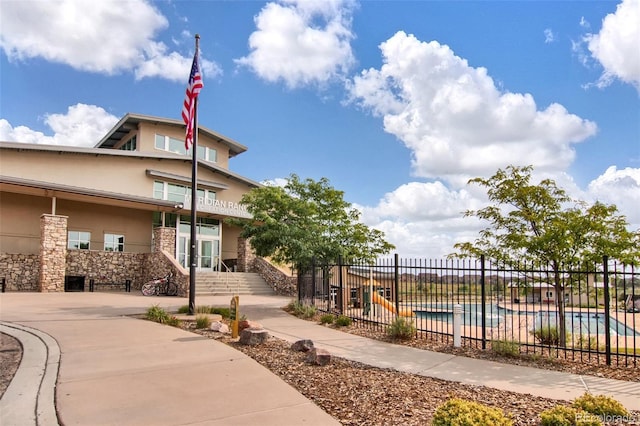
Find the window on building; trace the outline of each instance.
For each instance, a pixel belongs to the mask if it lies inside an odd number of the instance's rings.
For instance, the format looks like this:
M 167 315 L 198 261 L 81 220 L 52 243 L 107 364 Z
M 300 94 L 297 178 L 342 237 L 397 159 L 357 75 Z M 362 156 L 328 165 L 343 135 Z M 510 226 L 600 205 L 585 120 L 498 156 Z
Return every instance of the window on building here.
M 198 158 L 201 159 L 212 162 L 216 162 L 217 160 L 217 151 L 214 149 L 207 147 L 201 146 L 197 146 L 198 152 Z
M 137 147 L 137 142 L 136 137 L 135 135 L 119 148 L 120 150 L 131 151 L 135 151 Z
M 124 252 L 124 235 L 114 234 L 104 234 L 104 251 L 111 251 Z
M 90 248 L 90 239 L 91 235 L 90 232 L 76 231 L 68 231 L 68 249 L 72 249 L 89 250 Z
M 160 212 L 153 212 L 153 228 L 164 226 L 162 227 L 176 228 L 178 215 L 174 213 Z
M 156 181 L 155 180 L 153 190 L 153 197 L 156 199 L 179 202 L 185 202 L 185 196 L 191 196 L 191 187 L 183 185 L 168 182 Z M 211 200 L 216 200 L 216 193 L 213 191 L 202 189 L 197 189 L 197 196 L 200 198 L 207 198 Z
M 155 149 L 176 153 L 182 155 L 187 155 L 188 151 L 186 149 L 184 139 L 178 139 L 163 135 L 157 134 L 155 136 Z M 212 162 L 217 162 L 217 150 L 203 146 L 197 146 L 197 158 Z

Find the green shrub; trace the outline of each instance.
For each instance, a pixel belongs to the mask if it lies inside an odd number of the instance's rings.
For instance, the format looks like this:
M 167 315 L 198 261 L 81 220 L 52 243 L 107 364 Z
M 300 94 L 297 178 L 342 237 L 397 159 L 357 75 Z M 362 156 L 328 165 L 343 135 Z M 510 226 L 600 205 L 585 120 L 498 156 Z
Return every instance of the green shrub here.
M 202 305 L 200 306 L 196 306 L 195 309 L 195 313 L 198 314 L 198 313 L 203 314 L 208 314 L 212 313 L 212 307 L 206 305 Z
M 227 307 L 222 308 L 218 307 L 212 307 L 211 309 L 211 313 L 214 314 L 218 314 L 222 316 L 222 318 L 224 318 L 228 319 L 230 316 L 230 308 L 225 308 Z
M 218 314 L 225 318 L 229 318 L 230 314 L 230 308 L 213 307 L 207 305 L 195 306 L 195 313 L 208 314 Z M 184 305 L 178 308 L 177 313 L 183 314 L 187 314 L 189 311 L 189 305 Z
M 541 426 L 575 426 L 578 412 L 574 408 L 561 405 L 558 405 L 550 409 L 545 410 L 540 414 L 541 420 Z
M 343 315 L 339 315 L 335 320 L 335 325 L 339 327 L 344 327 L 349 326 L 352 324 L 352 320 L 350 317 Z
M 166 324 L 171 326 L 178 327 L 180 326 L 181 322 L 178 318 L 172 315 L 167 319 Z
M 487 425 L 498 426 L 509 426 L 513 425 L 513 421 L 508 417 L 504 413 L 501 409 L 489 407 L 476 402 L 453 398 L 438 407 L 435 412 L 432 421 L 432 426 L 483 426 Z
M 298 301 L 296 300 L 292 300 L 285 306 L 284 310 L 291 313 L 295 313 L 297 309 L 299 309 L 302 304 Z
M 291 301 L 285 308 L 285 310 L 300 318 L 308 319 L 314 317 L 317 312 L 317 308 L 314 306 L 304 304 L 298 301 Z
M 153 305 L 147 309 L 146 314 L 146 318 L 149 320 L 160 323 L 167 323 L 170 317 L 168 313 L 162 308 L 157 305 Z
M 520 346 L 519 342 L 511 340 L 492 340 L 491 343 L 491 350 L 495 353 L 503 356 L 510 357 L 518 357 L 520 354 Z
M 334 315 L 330 314 L 323 314 L 320 319 L 320 323 L 323 324 L 333 324 L 335 318 Z
M 603 346 L 598 344 L 598 340 L 597 337 L 592 337 L 580 335 L 575 345 L 577 347 L 581 349 L 597 351 L 595 350 L 604 350 Z
M 211 319 L 206 315 L 197 315 L 196 318 L 196 329 L 200 329 L 209 328 L 211 325 Z
M 555 346 L 559 345 L 560 341 L 560 335 L 559 331 L 557 327 L 548 325 L 538 328 L 531 332 L 536 339 L 542 344 L 548 345 Z
M 398 317 L 387 327 L 386 331 L 388 335 L 394 339 L 398 339 L 403 340 L 411 339 L 416 333 L 416 329 L 412 321 L 406 319 L 402 317 Z
M 629 416 L 630 414 L 621 403 L 610 397 L 603 395 L 593 395 L 587 392 L 574 400 L 573 407 L 577 409 L 581 409 L 589 413 L 599 416 Z

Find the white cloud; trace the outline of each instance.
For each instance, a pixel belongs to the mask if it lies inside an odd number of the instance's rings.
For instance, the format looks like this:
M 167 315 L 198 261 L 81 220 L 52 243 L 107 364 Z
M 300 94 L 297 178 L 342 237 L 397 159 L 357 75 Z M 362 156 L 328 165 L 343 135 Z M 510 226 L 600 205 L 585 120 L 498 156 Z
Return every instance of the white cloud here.
M 24 61 L 34 58 L 42 58 L 48 61 L 67 65 L 77 70 L 111 75 L 126 72 L 134 71 L 137 79 L 148 77 L 158 77 L 176 81 L 186 81 L 190 67 L 191 58 L 182 56 L 174 52 L 169 53 L 165 44 L 155 40 L 156 33 L 168 27 L 168 21 L 153 5 L 144 0 L 129 0 L 125 2 L 118 0 L 102 0 L 89 4 L 83 0 L 51 0 L 47 1 L 3 1 L 0 28 L 0 45 L 10 61 Z M 217 65 L 209 70 L 216 74 Z
M 545 40 L 545 42 L 546 44 L 551 43 L 554 41 L 555 41 L 555 36 L 552 30 L 548 28 L 544 30 Z
M 540 111 L 531 95 L 499 91 L 485 68 L 471 68 L 465 59 L 456 56 L 450 48 L 435 41 L 427 43 L 403 32 L 399 32 L 380 45 L 384 62 L 381 68 L 365 70 L 348 85 L 351 100 L 383 117 L 385 130 L 399 138 L 412 151 L 414 173 L 419 177 L 444 179 L 455 188 L 462 187 L 470 177 L 484 176 L 508 165 L 533 165 L 536 169 L 558 171 L 566 169 L 574 160 L 575 152 L 572 145 L 596 133 L 597 125 L 568 112 L 562 105 L 552 104 Z
M 586 20 L 584 16 L 582 16 L 580 20 L 579 25 L 584 28 L 587 29 L 591 27 L 590 23 Z
M 135 71 L 135 79 L 139 80 L 150 77 L 158 77 L 179 82 L 186 82 L 192 65 L 193 57 L 185 57 L 175 52 L 168 53 L 165 45 L 157 42 L 149 52 L 148 57 L 145 61 L 139 64 Z M 222 70 L 217 63 L 201 59 L 202 74 L 205 79 L 212 78 L 222 75 Z
M 53 132 L 53 136 L 48 136 L 43 133 L 24 126 L 13 127 L 6 119 L 0 119 L 0 140 L 4 141 L 41 144 L 78 146 L 85 147 L 94 147 L 106 133 L 110 129 L 117 123 L 118 118 L 106 112 L 103 108 L 79 103 L 69 107 L 66 114 L 49 114 L 45 116 L 44 122 Z
M 410 182 L 385 195 L 375 207 L 356 206 L 362 213 L 362 220 L 365 224 L 385 232 L 385 239 L 396 246 L 395 251 L 404 257 L 441 258 L 453 252 L 453 245 L 458 242 L 476 239 L 481 228 L 481 224 L 475 217 L 464 218 L 464 211 L 481 208 L 487 200 L 484 193 L 471 186 L 458 191 L 451 191 L 439 182 L 428 183 Z
M 403 185 L 383 197 L 375 207 L 356 206 L 362 213 L 362 221 L 367 225 L 383 231 L 385 235 L 385 239 L 396 246 L 395 251 L 403 257 L 413 257 L 433 259 L 440 259 L 454 251 L 453 245 L 458 242 L 475 241 L 479 236 L 479 232 L 488 225 L 473 217 L 463 217 L 463 211 L 476 210 L 487 205 L 486 190 L 478 185 L 468 185 L 459 190 L 450 190 L 439 182 L 427 183 L 412 182 Z M 548 178 L 552 179 L 573 198 L 591 203 L 597 200 L 610 205 L 617 205 L 619 213 L 626 217 L 630 230 L 640 229 L 640 168 L 627 168 L 619 171 L 615 166 L 611 166 L 600 176 L 590 183 L 586 191 L 581 190 L 567 173 L 540 173 L 535 170 L 532 175 L 532 183 Z
M 588 187 L 588 193 L 593 199 L 598 200 L 606 204 L 615 204 L 620 212 L 626 216 L 627 220 L 632 226 L 633 229 L 640 229 L 640 168 L 626 168 L 619 171 L 616 166 L 611 166 L 600 176 L 591 182 Z
M 596 34 L 589 34 L 585 37 L 591 56 L 603 66 L 604 72 L 595 85 L 601 88 L 608 86 L 616 79 L 632 85 L 640 92 L 640 0 L 624 0 L 617 7 L 616 12 L 608 15 L 604 18 L 600 32 Z
M 323 85 L 336 78 L 343 78 L 345 74 L 354 63 L 354 59 L 350 44 L 354 36 L 351 30 L 351 11 L 354 5 L 351 0 L 311 1 L 298 0 L 288 0 L 268 3 L 255 18 L 257 30 L 249 37 L 250 54 L 235 60 L 237 64 L 248 67 L 261 78 L 271 82 L 283 81 L 289 88 L 295 88 L 305 85 Z

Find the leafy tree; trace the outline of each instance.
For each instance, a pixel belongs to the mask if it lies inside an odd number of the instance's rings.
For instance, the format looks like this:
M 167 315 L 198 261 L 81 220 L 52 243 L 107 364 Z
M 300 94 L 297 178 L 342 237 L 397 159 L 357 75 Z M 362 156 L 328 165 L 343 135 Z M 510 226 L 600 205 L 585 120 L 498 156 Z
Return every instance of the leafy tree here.
M 545 179 L 536 185 L 530 184 L 532 166 L 520 167 L 510 166 L 505 170 L 499 169 L 496 174 L 488 179 L 476 178 L 469 181 L 487 188 L 488 197 L 493 204 L 476 211 L 467 211 L 464 216 L 474 216 L 489 222 L 489 226 L 480 232 L 479 238 L 474 242 L 459 243 L 454 246 L 458 251 L 454 257 L 472 256 L 477 257 L 483 254 L 489 258 L 512 266 L 526 261 L 551 265 L 552 273 L 551 280 L 557 295 L 559 330 L 562 345 L 566 345 L 564 298 L 564 284 L 561 270 L 583 263 L 597 263 L 606 255 L 628 264 L 638 264 L 640 257 L 640 231 L 629 231 L 625 216 L 617 215 L 617 208 L 597 202 L 590 206 L 581 201 L 573 201 L 553 180 Z
M 314 258 L 321 264 L 325 265 L 336 260 L 340 256 L 349 261 L 355 260 L 370 261 L 382 254 L 387 253 L 395 247 L 385 241 L 383 232 L 368 227 L 359 221 L 360 213 L 343 199 L 343 192 L 333 188 L 325 177 L 317 181 L 310 179 L 302 180 L 293 173 L 284 187 L 274 186 L 265 186 L 253 189 L 244 195 L 241 201 L 253 216 L 253 221 L 234 219 L 229 221 L 242 228 L 241 237 L 247 238 L 258 256 L 272 258 L 275 262 L 291 265 L 300 274 L 309 268 Z

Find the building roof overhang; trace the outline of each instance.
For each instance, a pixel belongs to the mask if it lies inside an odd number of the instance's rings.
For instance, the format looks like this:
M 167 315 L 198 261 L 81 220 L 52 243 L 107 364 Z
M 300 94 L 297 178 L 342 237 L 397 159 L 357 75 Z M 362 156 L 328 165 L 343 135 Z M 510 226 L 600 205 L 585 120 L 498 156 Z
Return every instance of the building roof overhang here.
M 127 157 L 132 158 L 149 159 L 170 160 L 191 163 L 191 158 L 171 152 L 147 152 L 127 151 L 97 148 L 89 148 L 73 146 L 34 144 L 15 142 L 0 142 L 0 150 L 5 149 L 10 149 L 20 151 L 31 151 L 52 152 L 60 154 L 69 154 L 101 156 Z M 252 188 L 263 186 L 261 184 L 217 165 L 211 162 L 199 159 L 198 165 L 224 177 L 238 181 Z
M 184 128 L 185 124 L 181 120 L 177 120 L 131 113 L 127 113 L 95 146 L 95 148 L 112 148 L 133 130 L 137 129 L 139 124 L 142 122 L 153 124 L 158 124 Z M 247 147 L 229 138 L 202 126 L 198 126 L 199 132 L 225 145 L 229 148 L 229 157 L 233 157 L 246 151 Z
M 173 212 L 182 210 L 184 204 L 151 198 L 91 189 L 52 183 L 0 175 L 0 191 L 52 198 L 54 197 L 62 199 L 131 208 L 143 210 Z

